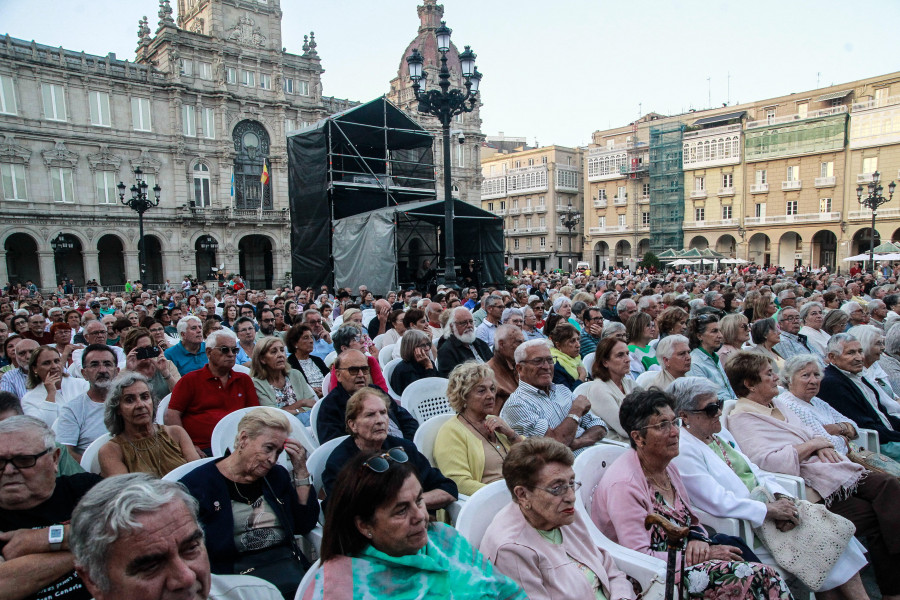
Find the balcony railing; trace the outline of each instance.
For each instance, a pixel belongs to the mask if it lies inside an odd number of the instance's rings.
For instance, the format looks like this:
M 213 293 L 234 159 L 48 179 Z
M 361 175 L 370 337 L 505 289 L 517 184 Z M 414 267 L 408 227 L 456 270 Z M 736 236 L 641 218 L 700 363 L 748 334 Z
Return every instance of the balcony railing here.
M 801 190 L 801 180 L 791 180 L 789 181 L 782 181 L 781 187 L 782 191 Z
M 857 176 L 857 183 L 867 183 L 872 182 L 874 177 L 874 173 L 858 173 Z
M 862 209 L 864 210 L 848 211 L 848 219 L 853 220 L 865 219 L 870 220 L 872 216 L 872 211 L 868 209 Z M 879 217 L 896 217 L 900 216 L 900 208 L 880 208 L 877 213 Z
M 815 177 L 815 188 L 828 187 L 833 187 L 837 184 L 834 176 L 828 177 Z
M 614 204 L 618 206 L 619 205 L 623 205 L 627 204 L 627 194 L 624 196 L 615 196 L 614 199 Z
M 720 187 L 717 194 L 719 197 L 734 196 L 735 194 L 735 187 Z
M 519 215 L 521 211 L 520 210 L 519 208 L 511 208 L 508 210 L 508 214 L 511 215 Z
M 683 222 L 683 229 L 694 229 L 720 227 L 734 227 L 738 225 L 738 221 L 735 219 L 727 219 L 723 220 L 696 221 L 688 222 Z
M 685 132 L 683 135 L 683 140 L 693 139 L 699 137 L 706 137 L 717 136 L 742 131 L 742 125 L 738 123 L 736 124 L 729 125 L 706 129 L 697 130 L 689 132 Z
M 855 103 L 851 106 L 853 111 L 875 108 L 880 108 L 892 105 L 900 104 L 900 95 L 896 95 L 889 97 L 869 100 L 864 102 Z
M 522 214 L 531 214 L 534 212 L 532 207 L 528 206 L 521 208 L 521 210 Z
M 701 190 L 691 190 L 690 195 L 691 199 L 703 199 L 707 197 L 707 193 L 705 189 Z
M 501 217 L 506 216 L 507 213 L 506 209 L 499 209 L 494 211 L 494 214 Z
M 797 223 L 808 222 L 841 221 L 841 212 L 829 212 L 827 213 L 809 213 L 790 215 L 770 215 L 763 217 L 749 217 L 745 219 L 745 225 L 752 226 L 764 225 Z
M 750 194 L 764 193 L 768 193 L 769 189 L 768 183 L 756 183 L 750 185 Z
M 650 202 L 650 196 L 648 195 L 643 195 L 638 199 L 639 204 L 649 204 Z
M 600 235 L 610 233 L 617 233 L 629 231 L 629 227 L 626 225 L 613 225 L 615 226 L 593 227 L 589 228 L 590 235 Z
M 606 208 L 608 205 L 608 201 L 605 199 L 595 199 L 593 202 L 593 206 L 596 208 Z
M 547 209 L 546 205 L 539 205 L 534 208 L 535 212 L 541 214 L 539 213 L 544 213 L 548 210 Z
M 777 125 L 792 122 L 828 116 L 839 114 L 847 112 L 847 107 L 843 105 L 836 106 L 808 112 L 805 116 L 797 114 L 769 118 L 747 122 L 746 127 L 748 129 L 773 125 Z

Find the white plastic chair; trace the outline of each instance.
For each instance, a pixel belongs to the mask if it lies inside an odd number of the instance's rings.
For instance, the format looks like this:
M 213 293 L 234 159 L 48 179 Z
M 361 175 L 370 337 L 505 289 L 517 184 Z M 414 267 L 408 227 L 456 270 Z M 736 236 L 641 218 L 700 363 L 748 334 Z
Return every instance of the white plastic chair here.
M 429 377 L 414 382 L 406 387 L 401 397 L 401 405 L 421 424 L 436 415 L 454 412 L 449 403 L 447 395 L 448 380 L 440 377 Z
M 337 357 L 337 352 L 333 350 L 325 357 L 324 362 L 326 367 L 330 368 L 335 361 Z
M 626 448 L 614 445 L 598 445 L 587 449 L 577 457 L 573 466 L 576 479 L 581 482 L 582 486 L 578 493 L 581 503 L 590 515 L 594 493 L 604 473 L 613 462 L 626 451 Z
M 316 448 L 308 457 L 306 462 L 308 471 L 311 475 L 313 479 L 313 484 L 318 496 L 322 490 L 322 476 L 328 459 L 335 448 L 349 436 L 345 435 L 328 441 Z
M 321 386 L 323 397 L 329 393 L 330 389 L 332 376 L 332 372 L 330 371 L 324 375 L 322 381 Z
M 100 448 L 113 437 L 107 432 L 94 440 L 86 449 L 81 458 L 80 464 L 83 469 L 88 472 L 98 474 L 100 473 L 99 454 Z
M 879 434 L 876 430 L 859 428 L 858 430 L 859 438 L 851 443 L 856 444 L 862 448 L 874 452 L 880 452 Z
M 155 419 L 155 423 L 160 425 L 164 425 L 164 416 L 170 402 L 172 394 L 170 393 L 161 400 L 158 405 Z
M 440 428 L 449 420 L 456 416 L 452 413 L 435 415 L 420 425 L 414 436 L 414 443 L 421 453 L 428 459 L 432 466 L 437 467 L 433 454 L 435 440 Z
M 248 375 L 250 374 L 250 368 L 243 365 L 237 364 L 235 364 L 232 368 L 234 372 L 242 373 Z
M 184 464 L 177 467 L 162 477 L 161 480 L 177 482 L 190 472 L 206 463 L 217 460 L 220 457 L 207 457 Z
M 227 451 L 234 451 L 234 443 L 239 422 L 247 413 L 259 407 L 248 407 L 231 412 L 224 417 L 216 424 L 211 437 L 211 448 L 214 455 L 218 457 L 225 456 Z M 290 437 L 296 440 L 310 453 L 314 450 L 315 446 L 310 439 L 305 427 L 299 420 L 285 412 L 284 413 L 291 425 Z M 292 468 L 287 452 L 282 452 L 277 462 L 290 471 Z
M 321 561 L 317 559 L 310 567 L 302 579 L 295 595 L 295 600 L 301 600 L 309 587 L 313 585 L 318 571 L 322 568 Z
M 470 496 L 462 508 L 456 522 L 456 527 L 459 533 L 469 541 L 474 547 L 479 548 L 486 530 L 497 513 L 511 501 L 511 496 L 504 480 L 499 480 L 485 486 Z
M 361 314 L 362 316 L 362 321 L 363 327 L 367 330 L 368 327 L 373 318 L 377 317 L 377 311 L 374 309 L 364 309 Z
M 733 410 L 738 400 L 732 399 L 725 401 L 723 405 L 722 413 L 720 417 L 720 421 L 723 429 L 728 429 L 727 423 L 728 417 Z
M 320 447 L 320 442 L 318 436 L 316 427 L 317 423 L 318 414 L 322 404 L 322 400 L 320 398 L 311 409 L 310 412 L 310 425 L 309 430 L 310 436 L 316 448 Z
M 343 315 L 340 315 L 333 319 L 331 327 L 331 331 L 333 332 L 340 328 L 342 324 L 343 320 Z
M 585 382 L 578 385 L 575 389 L 572 394 L 574 399 L 581 395 L 587 395 L 587 392 L 593 382 Z
M 383 375 L 387 384 L 389 394 L 395 401 L 401 402 L 401 396 L 391 389 L 390 381 L 393 371 L 400 362 L 403 360 L 399 358 L 398 359 L 394 359 L 387 363 L 382 370 Z
M 392 355 L 395 345 L 396 344 L 392 344 L 384 346 L 380 349 L 378 356 L 378 361 L 383 369 L 392 359 Z
M 595 361 L 596 353 L 592 352 L 585 356 L 582 360 L 585 368 L 589 376 L 590 376 L 593 365 Z

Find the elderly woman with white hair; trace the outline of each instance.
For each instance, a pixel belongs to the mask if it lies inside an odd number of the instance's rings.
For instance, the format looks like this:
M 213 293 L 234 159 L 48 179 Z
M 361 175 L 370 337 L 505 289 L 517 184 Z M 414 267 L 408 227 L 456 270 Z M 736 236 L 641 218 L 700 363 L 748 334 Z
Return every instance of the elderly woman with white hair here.
M 816 436 L 825 437 L 831 441 L 836 451 L 845 455 L 849 450 L 849 440 L 858 439 L 858 428 L 855 422 L 842 414 L 817 396 L 823 375 L 821 368 L 816 357 L 811 354 L 800 354 L 792 357 L 786 361 L 781 376 L 783 386 L 787 389 L 776 398 L 789 407 Z
M 853 336 L 860 342 L 864 355 L 864 368 L 862 372 L 862 376 L 875 384 L 878 400 L 889 414 L 900 415 L 900 404 L 896 399 L 897 395 L 891 385 L 887 374 L 878 363 L 885 349 L 885 337 L 883 331 L 874 325 L 858 325 L 849 329 L 847 333 Z
M 757 529 L 767 521 L 773 521 L 780 532 L 787 533 L 800 524 L 795 498 L 780 486 L 772 475 L 761 470 L 743 453 L 730 433 L 722 429 L 720 418 L 723 403 L 717 397 L 718 388 L 706 379 L 686 376 L 673 382 L 667 391 L 675 400 L 675 412 L 682 420 L 678 455 L 673 459 L 693 505 L 714 516 L 747 520 Z M 865 600 L 867 596 L 858 573 L 867 563 L 862 546 L 852 538 L 825 575 L 818 563 L 806 560 L 804 577 L 823 580 L 816 592 L 818 598 L 841 598 Z M 764 545 L 753 549 L 763 563 L 775 564 L 775 560 Z M 764 501 L 753 490 L 762 486 L 772 499 Z
M 807 344 L 810 348 L 816 348 L 824 357 L 827 343 L 830 336 L 824 329 L 825 316 L 824 313 L 824 307 L 821 302 L 814 301 L 805 303 L 798 309 L 802 325 L 799 334 L 806 336 Z
M 900 390 L 900 327 L 892 327 L 885 336 L 885 348 L 883 353 L 877 363 L 887 376 L 888 382 L 893 390 Z

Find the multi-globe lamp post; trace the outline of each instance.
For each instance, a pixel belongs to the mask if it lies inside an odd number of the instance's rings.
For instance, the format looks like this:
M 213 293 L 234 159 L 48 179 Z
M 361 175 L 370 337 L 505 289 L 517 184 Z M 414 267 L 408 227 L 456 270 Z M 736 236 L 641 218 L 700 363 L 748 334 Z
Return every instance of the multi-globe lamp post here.
M 452 31 L 443 20 L 435 32 L 438 50 L 441 54 L 441 65 L 438 75 L 438 85 L 440 89 L 422 89 L 427 83 L 427 77 L 423 69 L 424 57 L 416 48 L 407 59 L 409 73 L 415 97 L 418 102 L 418 111 L 436 117 L 442 125 L 444 200 L 445 205 L 444 242 L 445 263 L 444 268 L 444 285 L 456 288 L 454 236 L 454 210 L 452 194 L 450 139 L 450 125 L 454 116 L 473 111 L 477 103 L 478 88 L 482 76 L 475 66 L 476 55 L 468 45 L 459 56 L 460 67 L 464 82 L 465 89 L 450 89 L 451 72 L 448 66 L 447 55 L 450 49 L 450 39 Z
M 139 240 L 138 247 L 140 276 L 142 281 L 145 281 L 146 263 L 144 240 L 143 214 L 151 208 L 159 205 L 160 200 L 161 188 L 157 182 L 152 189 L 153 197 L 148 192 L 149 187 L 139 166 L 134 171 L 135 183 L 130 187 L 131 198 L 125 200 L 126 186 L 121 180 L 117 187 L 121 203 L 138 213 L 139 225 Z
M 572 242 L 574 230 L 581 221 L 581 213 L 578 212 L 569 201 L 568 205 L 559 215 L 560 224 L 568 230 L 569 246 L 568 269 L 569 274 L 573 272 L 572 267 L 573 254 L 572 250 L 573 242 Z
M 872 211 L 872 224 L 870 232 L 869 267 L 871 273 L 874 273 L 875 224 L 878 208 L 891 200 L 896 187 L 896 183 L 892 181 L 888 186 L 889 195 L 886 198 L 882 193 L 883 187 L 880 183 L 880 173 L 876 171 L 867 185 L 867 195 L 863 197 L 864 189 L 862 185 L 858 185 L 856 190 L 859 203 Z

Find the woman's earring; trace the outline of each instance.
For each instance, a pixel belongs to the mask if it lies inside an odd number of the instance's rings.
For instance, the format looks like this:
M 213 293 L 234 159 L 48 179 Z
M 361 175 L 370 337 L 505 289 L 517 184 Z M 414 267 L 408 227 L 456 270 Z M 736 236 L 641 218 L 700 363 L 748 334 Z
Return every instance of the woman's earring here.
M 686 423 L 685 426 L 686 429 L 690 429 L 690 423 Z
M 367 534 L 368 537 L 371 538 L 373 537 L 373 534 L 370 530 Z

